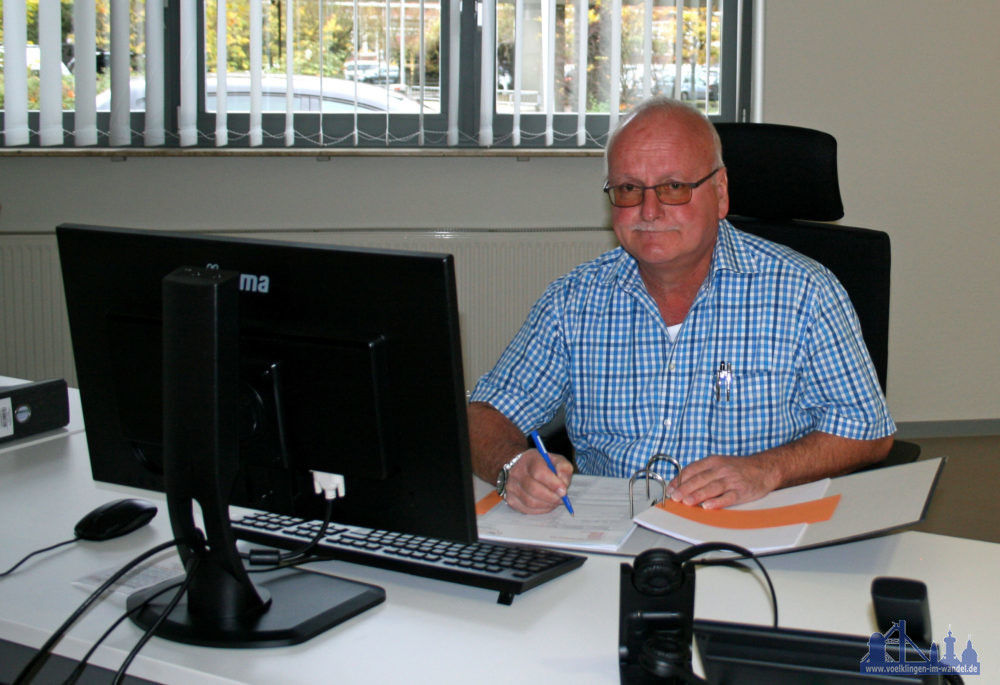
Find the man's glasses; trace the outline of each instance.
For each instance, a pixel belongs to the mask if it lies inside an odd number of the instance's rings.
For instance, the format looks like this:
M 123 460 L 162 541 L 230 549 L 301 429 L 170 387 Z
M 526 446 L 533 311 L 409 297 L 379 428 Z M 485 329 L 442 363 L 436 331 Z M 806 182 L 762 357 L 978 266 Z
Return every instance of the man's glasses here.
M 642 204 L 646 190 L 652 189 L 660 203 L 668 205 L 682 205 L 691 201 L 694 190 L 709 180 L 724 167 L 720 166 L 714 169 L 707 175 L 698 181 L 690 182 L 671 181 L 653 186 L 643 186 L 630 183 L 625 183 L 612 186 L 606 183 L 603 189 L 613 206 L 621 208 L 635 207 Z

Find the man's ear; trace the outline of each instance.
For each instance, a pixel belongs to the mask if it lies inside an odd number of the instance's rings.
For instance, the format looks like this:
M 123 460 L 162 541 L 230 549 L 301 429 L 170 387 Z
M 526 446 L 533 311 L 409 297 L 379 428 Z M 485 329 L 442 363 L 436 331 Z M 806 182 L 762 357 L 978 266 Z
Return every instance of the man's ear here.
M 717 178 L 715 186 L 719 204 L 719 209 L 718 218 L 723 220 L 728 214 L 729 210 L 728 181 L 727 170 L 724 166 L 717 174 Z

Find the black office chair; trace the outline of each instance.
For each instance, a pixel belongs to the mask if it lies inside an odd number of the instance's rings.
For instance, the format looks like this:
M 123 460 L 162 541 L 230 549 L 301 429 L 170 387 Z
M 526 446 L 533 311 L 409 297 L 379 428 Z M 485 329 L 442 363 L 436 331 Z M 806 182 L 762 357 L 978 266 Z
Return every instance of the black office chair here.
M 730 221 L 740 229 L 788 246 L 818 261 L 831 270 L 845 288 L 858 315 L 863 335 L 883 391 L 887 388 L 889 304 L 891 249 L 888 233 L 876 230 L 823 223 L 841 219 L 844 214 L 839 188 L 835 137 L 823 132 L 799 127 L 771 124 L 717 123 L 729 180 Z M 887 458 L 874 466 L 884 466 L 915 461 L 921 452 L 918 444 L 897 440 Z

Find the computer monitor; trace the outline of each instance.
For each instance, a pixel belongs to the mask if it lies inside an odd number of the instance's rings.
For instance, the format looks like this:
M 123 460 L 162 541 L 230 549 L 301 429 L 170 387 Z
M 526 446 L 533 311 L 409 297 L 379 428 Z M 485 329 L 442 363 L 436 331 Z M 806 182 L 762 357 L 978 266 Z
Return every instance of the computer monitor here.
M 187 613 L 218 613 L 214 619 L 185 618 L 156 634 L 198 644 L 239 645 L 291 644 L 318 632 L 313 616 L 292 616 L 311 628 L 260 632 L 262 607 L 253 594 L 263 583 L 249 584 L 235 557 L 235 543 L 228 525 L 228 504 L 321 520 L 327 504 L 314 490 L 312 471 L 343 475 L 346 493 L 333 502 L 333 521 L 467 542 L 477 540 L 453 260 L 450 255 L 371 250 L 148 230 L 62 225 L 57 233 L 77 373 L 94 480 L 165 491 L 182 560 L 200 559 L 215 570 L 201 572 L 188 593 L 188 603 L 216 595 L 235 596 L 235 607 L 197 607 Z M 293 593 L 283 612 L 304 592 L 323 596 L 337 594 L 317 587 L 315 574 L 304 574 L 271 589 L 273 609 L 278 609 L 280 591 Z M 329 610 L 328 626 L 378 602 L 363 589 Z M 192 500 L 200 505 L 209 542 L 201 540 L 191 523 Z M 214 630 L 213 623 L 232 624 L 230 613 L 251 615 L 235 630 Z

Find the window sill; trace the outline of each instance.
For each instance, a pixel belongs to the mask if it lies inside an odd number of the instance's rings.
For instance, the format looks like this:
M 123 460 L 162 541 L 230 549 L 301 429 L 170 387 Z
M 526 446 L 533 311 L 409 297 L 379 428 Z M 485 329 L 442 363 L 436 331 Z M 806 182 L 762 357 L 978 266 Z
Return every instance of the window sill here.
M 118 159 L 133 157 L 291 157 L 318 158 L 349 157 L 494 157 L 523 159 L 536 158 L 580 158 L 603 157 L 603 149 L 585 148 L 579 149 L 557 148 L 325 148 L 203 148 L 199 147 L 181 148 L 80 148 L 66 147 L 26 148 L 0 148 L 0 158 L 29 157 L 102 157 Z

